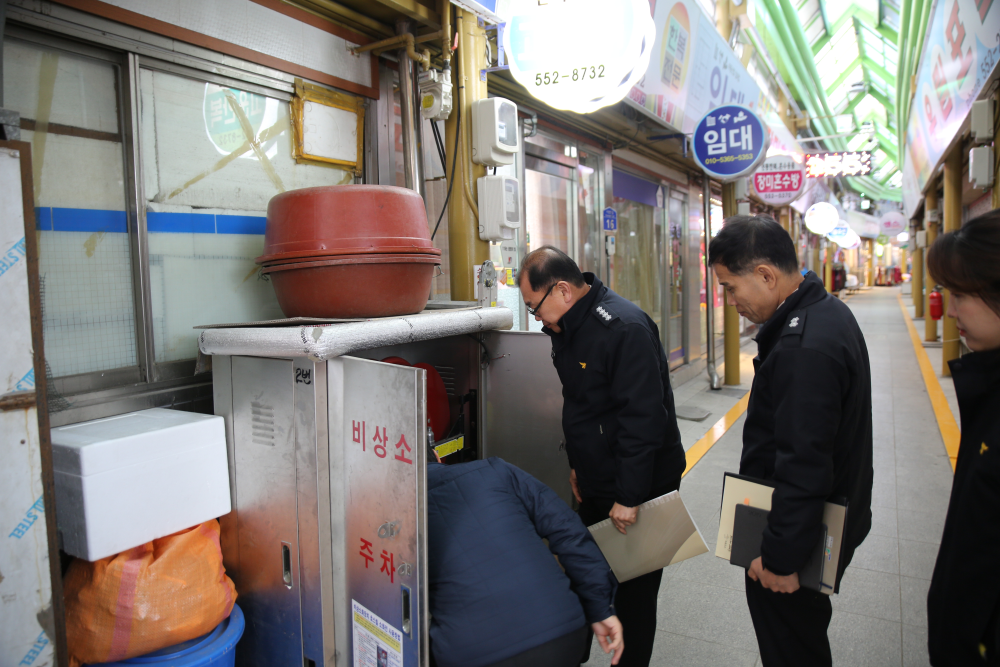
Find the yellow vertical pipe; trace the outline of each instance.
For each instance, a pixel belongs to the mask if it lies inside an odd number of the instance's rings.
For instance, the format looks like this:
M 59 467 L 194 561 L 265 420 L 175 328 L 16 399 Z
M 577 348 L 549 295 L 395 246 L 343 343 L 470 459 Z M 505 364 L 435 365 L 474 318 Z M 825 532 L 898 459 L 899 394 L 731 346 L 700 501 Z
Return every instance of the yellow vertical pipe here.
M 938 199 L 937 184 L 933 183 L 926 195 L 925 204 L 926 246 L 928 250 L 936 239 L 938 230 Z M 930 317 L 929 296 L 936 285 L 926 266 L 926 252 L 924 252 L 924 279 L 925 291 L 924 302 L 925 324 L 925 341 L 933 342 L 938 340 L 937 321 Z
M 866 286 L 870 287 L 874 286 L 875 272 L 875 265 L 874 261 L 875 257 L 874 246 L 874 240 L 869 238 L 870 239 L 866 239 L 866 243 L 868 255 L 867 259 L 866 280 Z
M 740 364 L 740 343 L 739 316 L 735 306 L 729 305 L 728 300 L 724 308 L 724 382 L 728 385 L 739 385 L 741 381 Z M 722 193 L 723 213 L 725 219 L 737 214 L 737 207 L 734 183 L 723 184 Z
M 471 161 L 471 119 L 473 102 L 487 97 L 487 83 L 480 78 L 480 70 L 486 68 L 486 38 L 484 28 L 480 27 L 475 16 L 456 7 L 455 28 L 459 36 L 459 47 L 452 65 L 458 64 L 454 74 L 453 105 L 455 109 L 446 122 L 446 155 L 451 156 L 454 152 L 455 142 L 459 141 L 458 165 L 453 176 L 456 180 L 449 203 L 449 259 L 451 294 L 452 301 L 474 301 L 474 267 L 490 259 L 489 243 L 480 239 L 478 233 L 478 213 L 475 200 L 478 178 L 485 176 L 486 168 Z M 461 113 L 461 137 L 457 135 L 459 105 Z
M 923 249 L 917 246 L 916 239 L 916 232 L 920 230 L 920 225 L 914 226 L 914 234 L 910 241 L 912 248 L 912 255 L 911 290 L 915 313 L 915 317 L 919 318 L 924 316 L 924 308 L 923 289 L 924 285 L 923 270 Z
M 944 166 L 944 188 L 943 229 L 945 233 L 956 231 L 961 227 L 962 203 L 962 153 L 957 146 L 946 159 Z M 950 376 L 951 372 L 947 362 L 960 357 L 960 342 L 956 318 L 946 316 L 950 294 L 948 290 L 943 290 L 943 305 L 945 314 L 943 318 L 942 345 L 942 371 L 944 376 Z
M 827 240 L 824 265 L 824 283 L 828 292 L 833 292 L 834 283 L 833 278 L 833 268 L 834 256 L 836 249 L 836 244 L 831 241 Z

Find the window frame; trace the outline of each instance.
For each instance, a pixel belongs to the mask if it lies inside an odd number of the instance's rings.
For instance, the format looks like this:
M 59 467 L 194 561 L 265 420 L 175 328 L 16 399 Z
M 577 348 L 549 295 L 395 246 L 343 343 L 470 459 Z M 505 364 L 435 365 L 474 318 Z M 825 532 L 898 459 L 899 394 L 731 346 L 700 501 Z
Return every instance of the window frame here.
M 130 253 L 135 327 L 136 365 L 52 378 L 48 378 L 52 427 L 158 406 L 186 406 L 192 410 L 210 411 L 212 396 L 211 363 L 198 359 L 156 362 L 150 278 L 150 262 L 141 149 L 140 74 L 142 69 L 163 72 L 197 81 L 241 89 L 286 102 L 293 100 L 294 79 L 292 75 L 185 45 L 176 45 L 181 49 L 210 59 L 154 46 L 162 39 L 144 43 L 107 30 L 111 23 L 89 16 L 91 24 L 53 32 L 50 25 L 38 26 L 9 15 L 2 37 L 40 48 L 103 61 L 116 67 L 116 91 L 122 145 L 126 216 Z M 373 182 L 369 160 L 382 142 L 374 133 L 365 132 L 362 156 L 365 167 L 365 182 Z M 358 98 L 367 122 L 378 110 L 378 103 L 342 90 L 336 92 Z

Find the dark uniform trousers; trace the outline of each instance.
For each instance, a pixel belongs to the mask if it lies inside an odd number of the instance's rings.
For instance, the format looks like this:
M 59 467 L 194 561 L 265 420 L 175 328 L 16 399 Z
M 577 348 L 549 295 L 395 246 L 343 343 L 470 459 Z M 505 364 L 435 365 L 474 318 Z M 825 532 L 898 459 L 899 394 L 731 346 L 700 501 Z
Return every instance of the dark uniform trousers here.
M 746 598 L 757 638 L 762 664 L 768 667 L 832 667 L 832 656 L 827 632 L 832 614 L 832 604 L 829 596 L 810 589 L 800 588 L 794 593 L 781 593 L 768 590 L 746 575 L 745 580 Z
M 657 601 L 663 573 L 661 569 L 619 584 L 615 597 L 616 614 L 622 623 L 625 640 L 625 647 L 618 667 L 647 667 L 650 663 L 656 630 L 657 614 Z M 584 498 L 579 508 L 579 517 L 588 527 L 608 518 L 615 500 L 603 498 Z M 679 478 L 654 497 L 679 489 L 680 482 Z M 593 633 L 589 633 L 583 662 L 588 661 Z

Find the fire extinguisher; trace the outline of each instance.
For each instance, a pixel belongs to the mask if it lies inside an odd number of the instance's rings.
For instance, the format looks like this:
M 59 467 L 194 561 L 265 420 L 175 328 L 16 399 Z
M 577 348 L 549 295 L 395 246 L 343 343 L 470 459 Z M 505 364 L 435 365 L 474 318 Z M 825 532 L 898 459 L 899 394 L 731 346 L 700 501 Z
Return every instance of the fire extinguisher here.
M 936 287 L 928 296 L 928 302 L 930 315 L 933 320 L 941 320 L 943 313 L 943 300 L 941 294 Z

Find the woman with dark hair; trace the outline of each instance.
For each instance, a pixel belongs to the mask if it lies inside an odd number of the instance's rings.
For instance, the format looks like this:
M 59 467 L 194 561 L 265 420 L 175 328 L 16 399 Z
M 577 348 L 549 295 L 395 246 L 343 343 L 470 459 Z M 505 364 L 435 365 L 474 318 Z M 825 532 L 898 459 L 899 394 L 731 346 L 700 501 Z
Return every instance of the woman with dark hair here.
M 959 331 L 972 353 L 949 362 L 960 408 L 962 432 L 958 458 L 944 530 L 928 596 L 929 651 L 932 665 L 1000 665 L 1000 468 L 1000 209 L 967 222 L 960 230 L 942 235 L 929 250 L 927 261 L 931 276 L 950 291 L 947 316 L 956 318 Z

